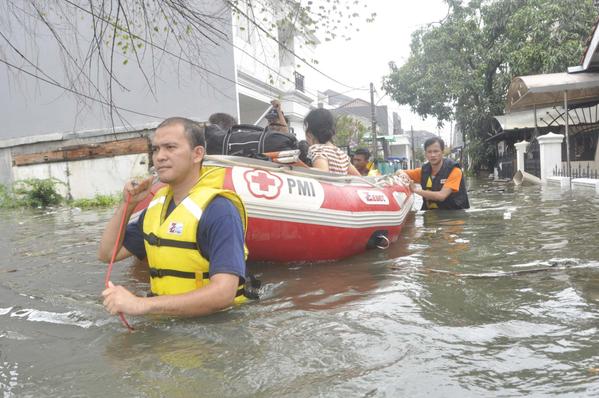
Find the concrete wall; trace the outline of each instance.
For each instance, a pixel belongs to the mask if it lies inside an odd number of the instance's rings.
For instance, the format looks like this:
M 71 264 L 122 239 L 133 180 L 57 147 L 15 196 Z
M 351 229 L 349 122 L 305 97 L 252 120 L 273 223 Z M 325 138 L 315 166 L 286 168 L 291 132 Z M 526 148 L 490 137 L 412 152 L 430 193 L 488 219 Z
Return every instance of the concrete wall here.
M 15 181 L 33 178 L 39 179 L 54 178 L 62 182 L 57 187 L 62 196 L 74 199 L 90 198 L 99 194 L 110 195 L 121 192 L 126 181 L 132 178 L 145 176 L 148 172 L 148 154 L 135 154 L 108 158 L 92 159 L 67 162 L 61 162 L 13 167 L 13 173 Z
M 12 184 L 13 180 L 11 169 L 12 159 L 11 155 L 10 148 L 0 148 L 0 185 L 8 185 Z
M 40 179 L 53 178 L 61 182 L 57 187 L 61 195 L 74 199 L 91 198 L 99 194 L 109 195 L 120 192 L 126 180 L 136 177 L 147 175 L 149 167 L 149 159 L 147 153 L 79 160 L 55 162 L 17 166 L 13 165 L 14 157 L 18 155 L 30 154 L 63 149 L 80 145 L 98 144 L 115 141 L 148 136 L 152 134 L 156 123 L 146 125 L 135 131 L 125 131 L 113 133 L 109 130 L 97 130 L 64 134 L 53 134 L 4 140 L 0 141 L 0 184 L 11 185 L 18 181 L 33 178 Z

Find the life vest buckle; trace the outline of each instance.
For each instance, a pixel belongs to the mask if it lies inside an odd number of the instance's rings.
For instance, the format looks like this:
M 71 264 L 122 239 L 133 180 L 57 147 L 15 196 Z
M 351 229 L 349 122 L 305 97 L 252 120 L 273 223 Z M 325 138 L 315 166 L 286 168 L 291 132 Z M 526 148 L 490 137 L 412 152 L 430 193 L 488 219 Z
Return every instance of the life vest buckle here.
M 149 268 L 150 276 L 153 278 L 157 278 L 155 277 L 161 278 L 164 276 L 166 276 L 162 269 L 153 268 Z
M 161 239 L 153 233 L 151 233 L 146 236 L 147 243 L 153 246 L 161 246 Z

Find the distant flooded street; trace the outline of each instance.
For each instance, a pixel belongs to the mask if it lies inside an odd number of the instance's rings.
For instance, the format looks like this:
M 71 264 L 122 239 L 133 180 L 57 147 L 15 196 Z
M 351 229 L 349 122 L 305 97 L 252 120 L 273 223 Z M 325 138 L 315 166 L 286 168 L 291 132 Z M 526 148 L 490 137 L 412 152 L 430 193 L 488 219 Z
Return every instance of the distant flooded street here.
M 162 397 L 220 396 L 225 397 L 355 397 L 453 397 L 554 396 L 588 397 L 599 396 L 599 196 L 592 191 L 560 192 L 558 188 L 520 187 L 472 179 L 469 183 L 472 208 L 468 211 L 416 213 L 409 217 L 400 240 L 385 251 L 373 251 L 336 263 L 295 265 L 249 264 L 263 282 L 261 301 L 201 319 L 184 320 L 156 317 L 129 317 L 136 331 L 129 334 L 116 317 L 104 312 L 100 299 L 106 267 L 95 259 L 101 231 L 113 211 L 68 209 L 42 210 L 0 210 L 4 233 L 0 238 L 0 395 L 6 397 L 113 396 Z M 147 272 L 126 262 L 115 265 L 112 280 L 139 292 L 148 291 Z

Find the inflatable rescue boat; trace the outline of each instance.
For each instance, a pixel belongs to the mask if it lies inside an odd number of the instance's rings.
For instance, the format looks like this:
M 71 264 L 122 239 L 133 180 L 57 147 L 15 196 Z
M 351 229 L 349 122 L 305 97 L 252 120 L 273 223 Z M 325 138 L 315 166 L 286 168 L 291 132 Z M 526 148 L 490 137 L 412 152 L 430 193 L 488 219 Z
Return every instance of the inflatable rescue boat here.
M 234 191 L 243 199 L 248 215 L 246 241 L 249 251 L 248 261 L 292 262 L 332 261 L 358 254 L 369 248 L 379 248 L 384 249 L 399 238 L 402 226 L 413 204 L 414 197 L 408 185 L 397 176 L 364 177 L 346 176 L 336 176 L 313 169 L 268 161 L 235 156 L 211 155 L 204 160 L 204 166 L 218 166 L 226 168 L 224 188 Z M 149 199 L 139 204 L 139 209 L 147 206 Z

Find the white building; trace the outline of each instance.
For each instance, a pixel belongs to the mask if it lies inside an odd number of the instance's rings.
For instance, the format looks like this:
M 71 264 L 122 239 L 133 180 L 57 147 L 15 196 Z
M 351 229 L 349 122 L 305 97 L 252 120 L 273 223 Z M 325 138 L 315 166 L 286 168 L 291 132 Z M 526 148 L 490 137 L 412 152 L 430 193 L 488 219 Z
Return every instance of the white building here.
M 274 3 L 274 7 L 268 10 L 246 9 L 233 9 L 233 40 L 237 78 L 239 117 L 241 123 L 255 123 L 269 106 L 272 99 L 280 99 L 285 114 L 290 120 L 290 124 L 299 140 L 306 138 L 303 129 L 303 119 L 312 107 L 316 107 L 318 99 L 318 88 L 314 86 L 316 70 L 311 67 L 314 57 L 314 46 L 319 43 L 315 36 L 306 37 L 293 27 L 285 26 L 280 16 L 287 11 L 280 8 L 282 3 Z M 275 29 L 268 30 L 269 26 L 279 26 Z

